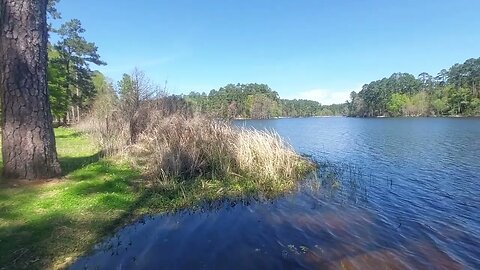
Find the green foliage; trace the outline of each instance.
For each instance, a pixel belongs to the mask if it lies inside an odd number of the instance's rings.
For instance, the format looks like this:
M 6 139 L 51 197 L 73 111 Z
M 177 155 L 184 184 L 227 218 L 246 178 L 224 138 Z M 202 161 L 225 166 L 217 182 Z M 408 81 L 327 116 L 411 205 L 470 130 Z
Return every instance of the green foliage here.
M 355 91 L 351 91 L 350 97 L 351 101 L 347 103 L 348 109 L 348 115 L 351 116 L 358 116 L 362 117 L 366 116 L 367 113 L 364 99 L 360 96 Z
M 399 93 L 394 93 L 390 98 L 389 102 L 387 104 L 387 108 L 391 115 L 396 116 L 402 115 L 404 109 L 409 101 L 409 97 L 405 94 Z
M 295 117 L 314 116 L 321 115 L 323 109 L 320 103 L 315 101 L 307 100 L 289 100 L 281 99 L 282 110 L 283 108 L 282 116 Z
M 469 89 L 463 88 L 456 88 L 450 85 L 447 89 L 448 96 L 447 97 L 448 103 L 450 106 L 450 114 L 455 115 L 459 115 L 463 114 L 468 110 L 471 105 L 472 97 L 472 93 Z
M 92 80 L 96 90 L 96 95 L 92 105 L 92 113 L 96 115 L 94 116 L 99 119 L 105 119 L 111 112 L 115 110 L 119 101 L 112 84 L 101 72 L 97 71 L 93 72 L 93 76 Z
M 53 19 L 60 19 L 61 17 L 61 16 L 60 12 L 56 9 L 56 4 L 61 0 L 48 0 L 47 9 L 48 16 Z
M 427 93 L 422 91 L 422 92 L 417 93 L 412 96 L 409 98 L 404 110 L 404 115 L 411 116 L 424 116 L 428 114 L 429 105 L 428 101 L 428 97 Z
M 457 88 L 465 88 L 469 89 L 474 97 L 480 97 L 480 58 L 476 59 L 472 58 L 467 60 L 462 64 L 456 64 L 449 69 L 448 74 L 448 82 Z
M 469 59 L 462 64 L 455 64 L 449 70 L 443 69 L 434 77 L 424 72 L 420 74 L 417 79 L 412 74 L 402 73 L 395 73 L 391 77 L 369 83 L 363 86 L 361 91 L 358 94 L 353 92 L 351 96 L 351 101 L 348 103 L 349 115 L 353 116 L 368 117 L 372 117 L 385 115 L 398 116 L 450 115 L 479 115 L 479 106 L 476 99 L 480 97 L 480 58 L 477 59 Z
M 434 100 L 433 99 L 432 105 L 435 115 L 444 115 L 447 111 L 449 107 L 448 108 L 448 103 L 446 98 L 438 98 Z
M 395 73 L 388 78 L 372 82 L 363 86 L 361 91 L 358 94 L 358 98 L 362 99 L 362 106 L 365 108 L 355 108 L 368 116 L 375 116 L 387 114 L 387 104 L 390 100 L 391 95 L 396 93 L 403 94 L 413 94 L 418 92 L 421 87 L 420 83 L 413 75 L 405 73 Z
M 126 101 L 130 99 L 130 95 L 131 97 L 133 94 L 133 90 L 134 84 L 133 86 L 133 81 L 130 75 L 126 74 L 123 74 L 122 79 L 118 82 L 119 94 L 120 98 L 122 101 Z
M 195 111 L 222 118 L 249 118 L 264 119 L 278 117 L 304 117 L 326 115 L 346 115 L 346 104 L 327 106 L 322 106 L 319 102 L 308 100 L 292 100 L 280 99 L 278 93 L 272 90 L 268 85 L 252 83 L 250 84 L 230 84 L 217 90 L 211 90 L 209 94 L 193 92 L 183 97 L 192 108 Z
M 470 104 L 470 108 L 469 109 L 468 114 L 473 115 L 480 115 L 480 98 L 473 98 Z
M 102 65 L 106 64 L 100 58 L 97 52 L 97 48 L 94 43 L 87 42 L 82 35 L 85 31 L 82 27 L 80 20 L 74 19 L 63 24 L 59 29 L 54 31 L 58 36 L 58 42 L 49 48 L 48 77 L 48 82 L 51 99 L 52 112 L 57 119 L 64 118 L 68 111 L 70 106 L 78 106 L 78 110 L 83 109 L 91 105 L 98 89 L 92 81 L 94 74 L 90 68 L 90 64 Z M 52 9 L 55 1 L 52 1 Z
M 59 56 L 58 52 L 51 47 L 49 47 L 48 54 L 48 66 L 47 73 L 48 83 L 49 97 L 53 116 L 58 119 L 63 117 L 69 106 L 71 102 L 71 95 L 70 90 L 68 87 L 67 79 L 67 75 L 65 70 L 59 60 Z

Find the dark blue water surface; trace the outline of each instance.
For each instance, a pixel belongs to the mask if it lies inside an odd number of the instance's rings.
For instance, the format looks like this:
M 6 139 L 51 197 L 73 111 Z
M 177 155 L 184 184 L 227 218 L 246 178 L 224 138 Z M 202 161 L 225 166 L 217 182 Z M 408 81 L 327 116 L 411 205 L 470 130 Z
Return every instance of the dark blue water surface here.
M 234 205 L 224 204 L 202 211 L 162 215 L 144 219 L 119 231 L 112 237 L 97 245 L 90 255 L 79 259 L 71 268 L 76 269 L 316 269 L 480 269 L 480 119 L 443 119 L 437 118 L 395 119 L 307 118 L 301 119 L 257 120 L 237 121 L 236 125 L 276 131 L 298 151 L 327 166 L 319 170 L 318 182 L 325 182 L 322 177 L 334 171 L 338 181 L 336 185 L 315 189 L 306 187 L 291 195 L 269 202 L 254 202 Z

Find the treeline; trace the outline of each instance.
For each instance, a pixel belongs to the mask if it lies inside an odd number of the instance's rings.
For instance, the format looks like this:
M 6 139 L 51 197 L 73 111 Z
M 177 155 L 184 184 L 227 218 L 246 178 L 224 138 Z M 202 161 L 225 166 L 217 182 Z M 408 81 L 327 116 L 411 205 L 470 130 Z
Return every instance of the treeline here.
M 265 119 L 279 117 L 305 117 L 327 115 L 339 115 L 346 114 L 346 108 L 341 108 L 341 105 L 327 106 L 322 106 L 319 102 L 308 100 L 299 99 L 291 100 L 281 99 L 276 91 L 272 90 L 268 85 L 264 84 L 251 83 L 249 84 L 229 84 L 217 90 L 211 90 L 209 94 L 204 93 L 192 92 L 190 94 L 181 96 L 192 107 L 194 111 L 222 118 L 242 118 Z
M 359 93 L 352 92 L 350 96 L 351 100 L 348 104 L 349 115 L 359 117 L 396 116 L 476 116 L 480 115 L 480 58 L 476 59 L 467 59 L 463 64 L 456 64 L 447 70 L 443 69 L 435 77 L 425 72 L 416 76 L 406 73 L 396 73 L 388 78 L 384 78 L 364 85 Z

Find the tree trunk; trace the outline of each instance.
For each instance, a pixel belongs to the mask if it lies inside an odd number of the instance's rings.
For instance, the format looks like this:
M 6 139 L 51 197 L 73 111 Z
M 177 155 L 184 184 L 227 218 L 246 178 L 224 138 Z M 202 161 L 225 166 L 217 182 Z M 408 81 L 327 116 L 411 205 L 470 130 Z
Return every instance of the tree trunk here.
M 81 99 L 80 98 L 80 94 L 78 86 L 77 85 L 76 90 L 78 101 L 76 102 L 78 102 L 76 106 L 76 110 L 77 116 L 76 122 L 79 123 L 80 121 L 80 108 L 78 104 L 79 103 Z M 77 77 L 78 79 L 78 76 Z
M 52 125 L 52 116 L 48 97 L 47 82 L 47 27 L 46 16 L 47 0 L 0 0 L 0 90 L 2 98 L 2 151 L 4 167 L 3 173 L 6 178 L 35 179 L 44 179 L 59 176 L 61 171 L 56 152 L 55 140 Z
M 72 124 L 74 124 L 76 120 L 75 111 L 75 107 L 73 106 L 71 106 L 71 113 L 72 111 L 71 119 L 70 119 Z

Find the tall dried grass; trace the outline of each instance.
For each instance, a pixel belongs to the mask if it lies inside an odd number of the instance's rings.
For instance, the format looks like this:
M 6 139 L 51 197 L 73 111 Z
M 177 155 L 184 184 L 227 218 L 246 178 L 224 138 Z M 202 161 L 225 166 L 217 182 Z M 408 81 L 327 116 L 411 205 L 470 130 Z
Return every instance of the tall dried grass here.
M 235 127 L 224 122 L 199 116 L 189 118 L 179 115 L 173 115 L 166 118 L 156 119 L 141 135 L 138 143 L 135 147 L 135 156 L 141 157 L 141 163 L 150 175 L 162 181 L 173 179 L 187 180 L 194 178 L 210 179 L 235 178 L 248 178 L 259 184 L 270 182 L 288 182 L 292 184 L 303 174 L 309 165 L 307 161 L 301 157 L 275 133 Z
M 120 154 L 127 157 L 151 179 L 156 183 L 179 183 L 198 180 L 207 181 L 211 180 L 228 182 L 240 185 L 248 183 L 248 188 L 263 193 L 278 193 L 292 188 L 313 166 L 309 161 L 301 157 L 277 134 L 272 132 L 253 130 L 234 126 L 221 120 L 217 120 L 198 115 L 173 114 L 167 115 L 159 111 L 151 110 L 146 117 L 136 140 L 132 143 L 129 124 L 120 117 L 111 116 L 104 119 L 92 117 L 79 126 L 84 131 L 92 134 L 107 155 Z
M 106 156 L 113 156 L 120 153 L 125 153 L 129 145 L 130 133 L 128 122 L 124 121 L 119 117 L 117 117 L 117 113 L 112 113 L 111 115 L 103 117 L 96 117 L 93 115 L 88 116 L 82 121 L 76 125 L 76 129 L 90 135 L 102 151 L 102 154 Z

